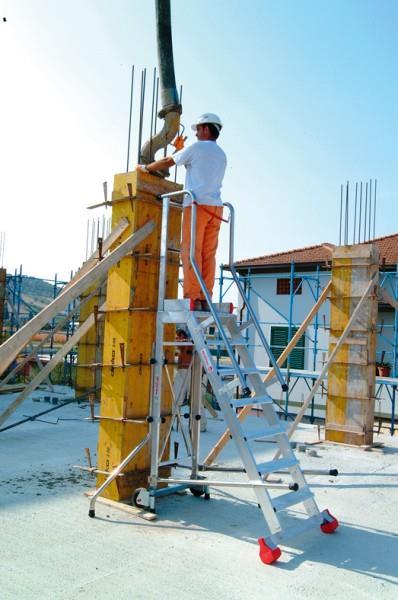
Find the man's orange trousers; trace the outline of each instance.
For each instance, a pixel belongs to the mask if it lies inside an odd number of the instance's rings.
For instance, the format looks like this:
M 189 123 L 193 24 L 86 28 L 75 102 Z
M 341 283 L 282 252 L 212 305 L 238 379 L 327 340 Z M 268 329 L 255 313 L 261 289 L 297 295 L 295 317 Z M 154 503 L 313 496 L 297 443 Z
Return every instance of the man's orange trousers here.
M 223 206 L 212 206 L 206 205 L 202 210 L 201 205 L 197 205 L 195 256 L 198 267 L 210 296 L 212 296 L 215 278 L 216 258 L 216 252 L 218 245 L 218 238 L 223 210 Z M 190 253 L 191 231 L 191 207 L 184 207 L 183 212 L 182 237 L 181 250 L 181 257 L 184 278 L 183 289 L 184 298 L 205 300 L 204 295 L 191 265 L 189 257 Z

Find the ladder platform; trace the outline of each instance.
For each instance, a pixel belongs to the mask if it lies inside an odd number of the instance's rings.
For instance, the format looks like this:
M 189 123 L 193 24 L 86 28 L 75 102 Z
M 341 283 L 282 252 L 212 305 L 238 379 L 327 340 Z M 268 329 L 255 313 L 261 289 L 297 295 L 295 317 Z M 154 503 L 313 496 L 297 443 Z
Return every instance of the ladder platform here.
M 248 347 L 248 341 L 244 338 L 240 338 L 238 339 L 228 339 L 229 342 L 232 347 Z M 211 337 L 206 337 L 206 341 L 208 346 L 225 347 L 225 343 L 222 339 L 218 339 Z M 230 374 L 235 374 L 235 371 L 232 369 L 230 369 Z M 241 372 L 245 372 L 243 368 Z M 259 371 L 253 371 L 254 373 Z
M 263 475 L 277 471 L 281 471 L 286 470 L 292 467 L 296 467 L 299 464 L 297 459 L 294 455 L 291 457 L 274 460 L 258 464 L 257 467 L 258 472 Z
M 272 398 L 268 395 L 261 396 L 257 396 L 237 399 L 235 400 L 231 400 L 230 404 L 234 408 L 241 408 L 252 405 L 255 406 L 267 404 L 273 404 Z
M 223 366 L 224 365 L 220 365 L 218 368 L 218 374 L 219 374 L 221 378 L 223 378 L 236 375 L 236 371 L 232 368 Z M 256 375 L 260 374 L 258 369 L 254 367 L 250 367 L 246 368 L 245 367 L 241 367 L 241 372 L 245 375 Z
M 190 299 L 164 299 L 164 311 L 171 312 L 193 312 L 197 316 L 203 315 L 208 316 L 210 311 L 191 311 L 191 303 Z M 213 303 L 212 306 L 216 309 L 217 314 L 221 314 L 226 316 L 231 314 L 230 310 L 232 305 L 229 303 Z

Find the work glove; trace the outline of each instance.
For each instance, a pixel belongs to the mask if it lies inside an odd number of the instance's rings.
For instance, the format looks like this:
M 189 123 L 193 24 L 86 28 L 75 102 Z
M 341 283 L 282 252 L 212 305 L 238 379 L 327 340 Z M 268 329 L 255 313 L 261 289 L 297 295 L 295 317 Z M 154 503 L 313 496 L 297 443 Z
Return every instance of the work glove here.
M 184 144 L 187 138 L 187 136 L 177 135 L 175 139 L 172 143 L 170 144 L 176 148 L 176 151 L 182 150 L 184 148 Z

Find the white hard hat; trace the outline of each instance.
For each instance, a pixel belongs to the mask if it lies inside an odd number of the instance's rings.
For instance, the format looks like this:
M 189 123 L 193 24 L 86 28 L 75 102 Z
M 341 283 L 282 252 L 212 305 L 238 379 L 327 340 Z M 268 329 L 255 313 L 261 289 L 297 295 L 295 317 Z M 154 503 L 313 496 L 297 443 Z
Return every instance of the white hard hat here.
M 203 113 L 198 119 L 191 127 L 193 131 L 196 131 L 197 125 L 211 124 L 215 125 L 218 129 L 219 131 L 222 129 L 223 125 L 219 116 L 213 113 Z

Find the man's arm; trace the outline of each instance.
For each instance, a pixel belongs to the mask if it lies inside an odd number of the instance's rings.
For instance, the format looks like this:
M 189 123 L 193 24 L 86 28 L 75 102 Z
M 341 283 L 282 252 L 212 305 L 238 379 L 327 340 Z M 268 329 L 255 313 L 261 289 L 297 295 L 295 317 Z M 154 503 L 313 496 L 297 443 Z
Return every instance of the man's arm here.
M 137 169 L 138 168 L 145 172 L 153 172 L 162 171 L 171 167 L 175 165 L 175 160 L 171 157 L 165 157 L 165 158 L 155 161 L 146 165 L 137 165 Z

